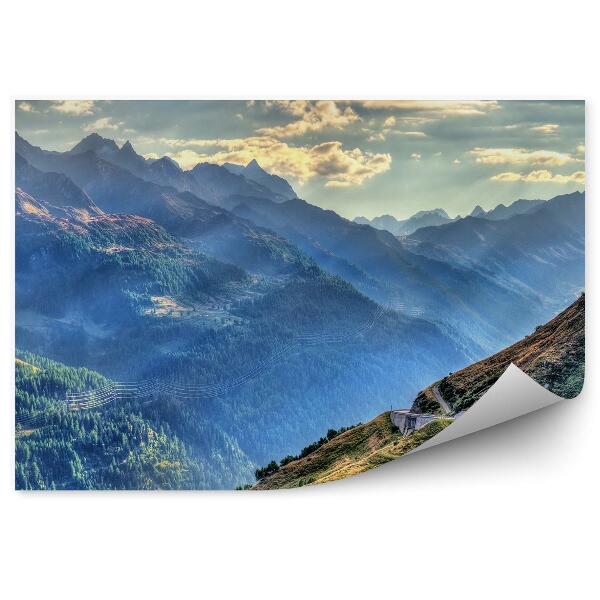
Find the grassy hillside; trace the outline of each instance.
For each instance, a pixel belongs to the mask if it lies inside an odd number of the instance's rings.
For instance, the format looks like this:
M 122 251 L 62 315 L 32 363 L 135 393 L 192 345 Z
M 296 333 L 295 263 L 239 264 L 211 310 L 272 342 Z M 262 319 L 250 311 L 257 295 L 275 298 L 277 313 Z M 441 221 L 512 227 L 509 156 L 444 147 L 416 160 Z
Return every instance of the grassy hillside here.
M 253 489 L 273 489 L 298 487 L 309 484 L 323 483 L 340 479 L 366 471 L 404 455 L 435 435 L 452 422 L 448 419 L 441 418 L 428 424 L 410 436 L 403 437 L 392 424 L 388 413 L 383 413 L 368 423 L 356 426 L 335 437 L 307 456 L 279 467 L 274 473 L 260 481 Z
M 327 441 L 323 439 L 316 443 L 316 449 L 294 460 L 284 459 L 278 465 L 274 462 L 256 473 L 260 480 L 253 489 L 267 489 L 288 488 L 336 480 L 363 472 L 403 455 L 435 435 L 452 421 L 443 416 L 443 412 L 434 395 L 436 390 L 455 412 L 467 409 L 493 385 L 511 363 L 515 364 L 539 383 L 562 397 L 574 397 L 582 389 L 584 374 L 584 325 L 585 297 L 583 294 L 578 300 L 548 323 L 537 328 L 533 334 L 502 351 L 432 384 L 417 395 L 412 407 L 415 412 L 440 413 L 440 417 L 414 433 L 403 437 L 391 422 L 388 411 L 369 422 L 349 429 Z
M 442 412 L 434 394 L 435 388 L 456 413 L 467 409 L 493 385 L 512 362 L 536 381 L 561 397 L 570 398 L 575 397 L 583 388 L 585 353 L 585 297 L 583 293 L 578 300 L 545 325 L 540 326 L 530 335 L 513 345 L 487 358 L 448 376 L 434 383 L 419 393 L 412 407 L 416 412 Z

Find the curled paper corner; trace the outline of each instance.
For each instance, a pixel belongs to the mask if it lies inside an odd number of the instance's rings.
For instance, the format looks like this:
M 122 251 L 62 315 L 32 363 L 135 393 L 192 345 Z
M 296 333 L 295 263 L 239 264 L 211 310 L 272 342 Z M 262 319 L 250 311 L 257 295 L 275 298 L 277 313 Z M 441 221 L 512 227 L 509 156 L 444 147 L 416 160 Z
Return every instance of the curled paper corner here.
M 486 393 L 470 408 L 455 419 L 453 423 L 425 442 L 407 454 L 412 454 L 494 426 L 557 403 L 563 399 L 538 383 L 518 367 L 511 363 L 502 375 Z

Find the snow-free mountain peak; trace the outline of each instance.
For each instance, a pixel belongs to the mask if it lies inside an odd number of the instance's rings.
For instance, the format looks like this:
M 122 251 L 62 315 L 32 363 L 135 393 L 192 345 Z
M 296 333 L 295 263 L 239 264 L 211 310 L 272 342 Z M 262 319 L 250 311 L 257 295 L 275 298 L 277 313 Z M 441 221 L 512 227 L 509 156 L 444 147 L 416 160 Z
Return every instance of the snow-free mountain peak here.
M 477 205 L 471 212 L 469 216 L 476 217 L 483 217 L 486 213 L 480 205 Z
M 265 172 L 264 171 L 256 159 L 252 159 L 246 166 L 247 171 L 248 170 L 259 170 L 263 172 Z
M 71 149 L 70 154 L 79 154 L 90 151 L 94 152 L 98 154 L 107 153 L 118 152 L 119 149 L 115 141 L 107 138 L 104 138 L 97 133 L 94 132 L 83 139 Z
M 297 195 L 286 179 L 273 174 L 269 173 L 263 169 L 254 157 L 246 166 L 230 163 L 225 163 L 221 165 L 231 173 L 242 176 L 268 189 L 273 193 L 280 197 L 280 201 L 296 199 Z
M 128 139 L 122 146 L 120 149 L 121 154 L 122 153 L 133 154 L 137 155 L 130 141 Z
M 409 235 L 419 228 L 427 226 L 432 226 L 444 224 L 452 220 L 443 208 L 437 208 L 436 209 L 419 211 L 407 219 L 399 220 L 391 215 L 382 215 L 371 220 L 361 217 L 354 218 L 354 222 L 361 224 L 369 224 L 377 229 L 386 230 L 397 236 L 402 236 Z

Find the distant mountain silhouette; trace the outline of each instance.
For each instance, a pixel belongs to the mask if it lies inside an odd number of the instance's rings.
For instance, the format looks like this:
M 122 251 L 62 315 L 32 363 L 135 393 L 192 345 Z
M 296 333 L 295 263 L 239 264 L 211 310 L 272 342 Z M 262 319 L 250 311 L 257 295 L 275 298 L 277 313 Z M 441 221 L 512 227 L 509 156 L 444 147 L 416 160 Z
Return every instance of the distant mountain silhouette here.
M 543 200 L 530 200 L 520 199 L 508 205 L 500 204 L 493 209 L 485 213 L 485 215 L 480 215 L 484 218 L 496 220 L 506 219 L 518 214 L 524 214 L 540 207 L 546 202 Z
M 495 277 L 497 281 L 513 287 L 520 286 L 524 289 L 537 289 L 553 307 L 561 306 L 584 287 L 584 252 L 585 248 L 584 231 L 585 196 L 581 191 L 556 197 L 546 202 L 535 204 L 529 212 L 498 220 L 469 217 L 444 225 L 419 229 L 408 238 L 418 245 L 411 245 L 411 249 L 431 258 L 443 260 L 453 265 L 460 264 L 476 268 Z
M 359 224 L 367 224 L 379 229 L 386 230 L 397 236 L 403 236 L 408 235 L 421 227 L 439 225 L 452 221 L 444 209 L 438 208 L 433 210 L 421 211 L 404 220 L 398 220 L 394 217 L 390 215 L 383 215 L 370 220 L 363 217 L 358 217 L 353 220 Z
M 108 213 L 123 213 L 136 214 L 152 219 L 164 227 L 172 234 L 185 237 L 197 249 L 210 252 L 221 260 L 231 262 L 251 271 L 269 274 L 284 273 L 303 268 L 306 258 L 285 239 L 236 216 L 224 209 L 208 203 L 189 192 L 180 192 L 172 187 L 159 185 L 136 176 L 128 170 L 97 156 L 93 150 L 62 153 L 48 152 L 32 146 L 21 138 L 17 138 L 17 150 L 28 158 L 22 162 L 31 161 L 40 170 L 59 173 L 93 200 L 96 206 Z M 156 169 L 156 162 L 166 169 L 174 167 L 170 159 L 161 159 L 149 165 L 149 169 Z M 34 189 L 19 180 L 32 195 L 41 194 L 39 186 Z M 230 174 L 225 170 L 217 167 L 228 176 L 242 178 Z M 105 145 L 93 137 L 94 142 Z
M 288 181 L 276 175 L 270 174 L 263 170 L 255 159 L 254 159 L 245 166 L 238 165 L 230 163 L 224 163 L 222 166 L 232 173 L 243 176 L 269 189 L 274 193 L 287 200 L 298 198 Z

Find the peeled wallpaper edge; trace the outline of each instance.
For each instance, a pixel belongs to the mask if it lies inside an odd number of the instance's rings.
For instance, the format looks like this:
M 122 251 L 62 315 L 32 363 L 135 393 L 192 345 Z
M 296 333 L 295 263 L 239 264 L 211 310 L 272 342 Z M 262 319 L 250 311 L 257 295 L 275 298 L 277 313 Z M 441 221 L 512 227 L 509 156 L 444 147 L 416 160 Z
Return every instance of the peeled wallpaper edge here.
M 408 453 L 412 454 L 522 416 L 526 414 L 554 404 L 562 399 L 539 384 L 512 363 L 498 380 L 469 410 L 460 416 L 450 425 L 435 436 Z

